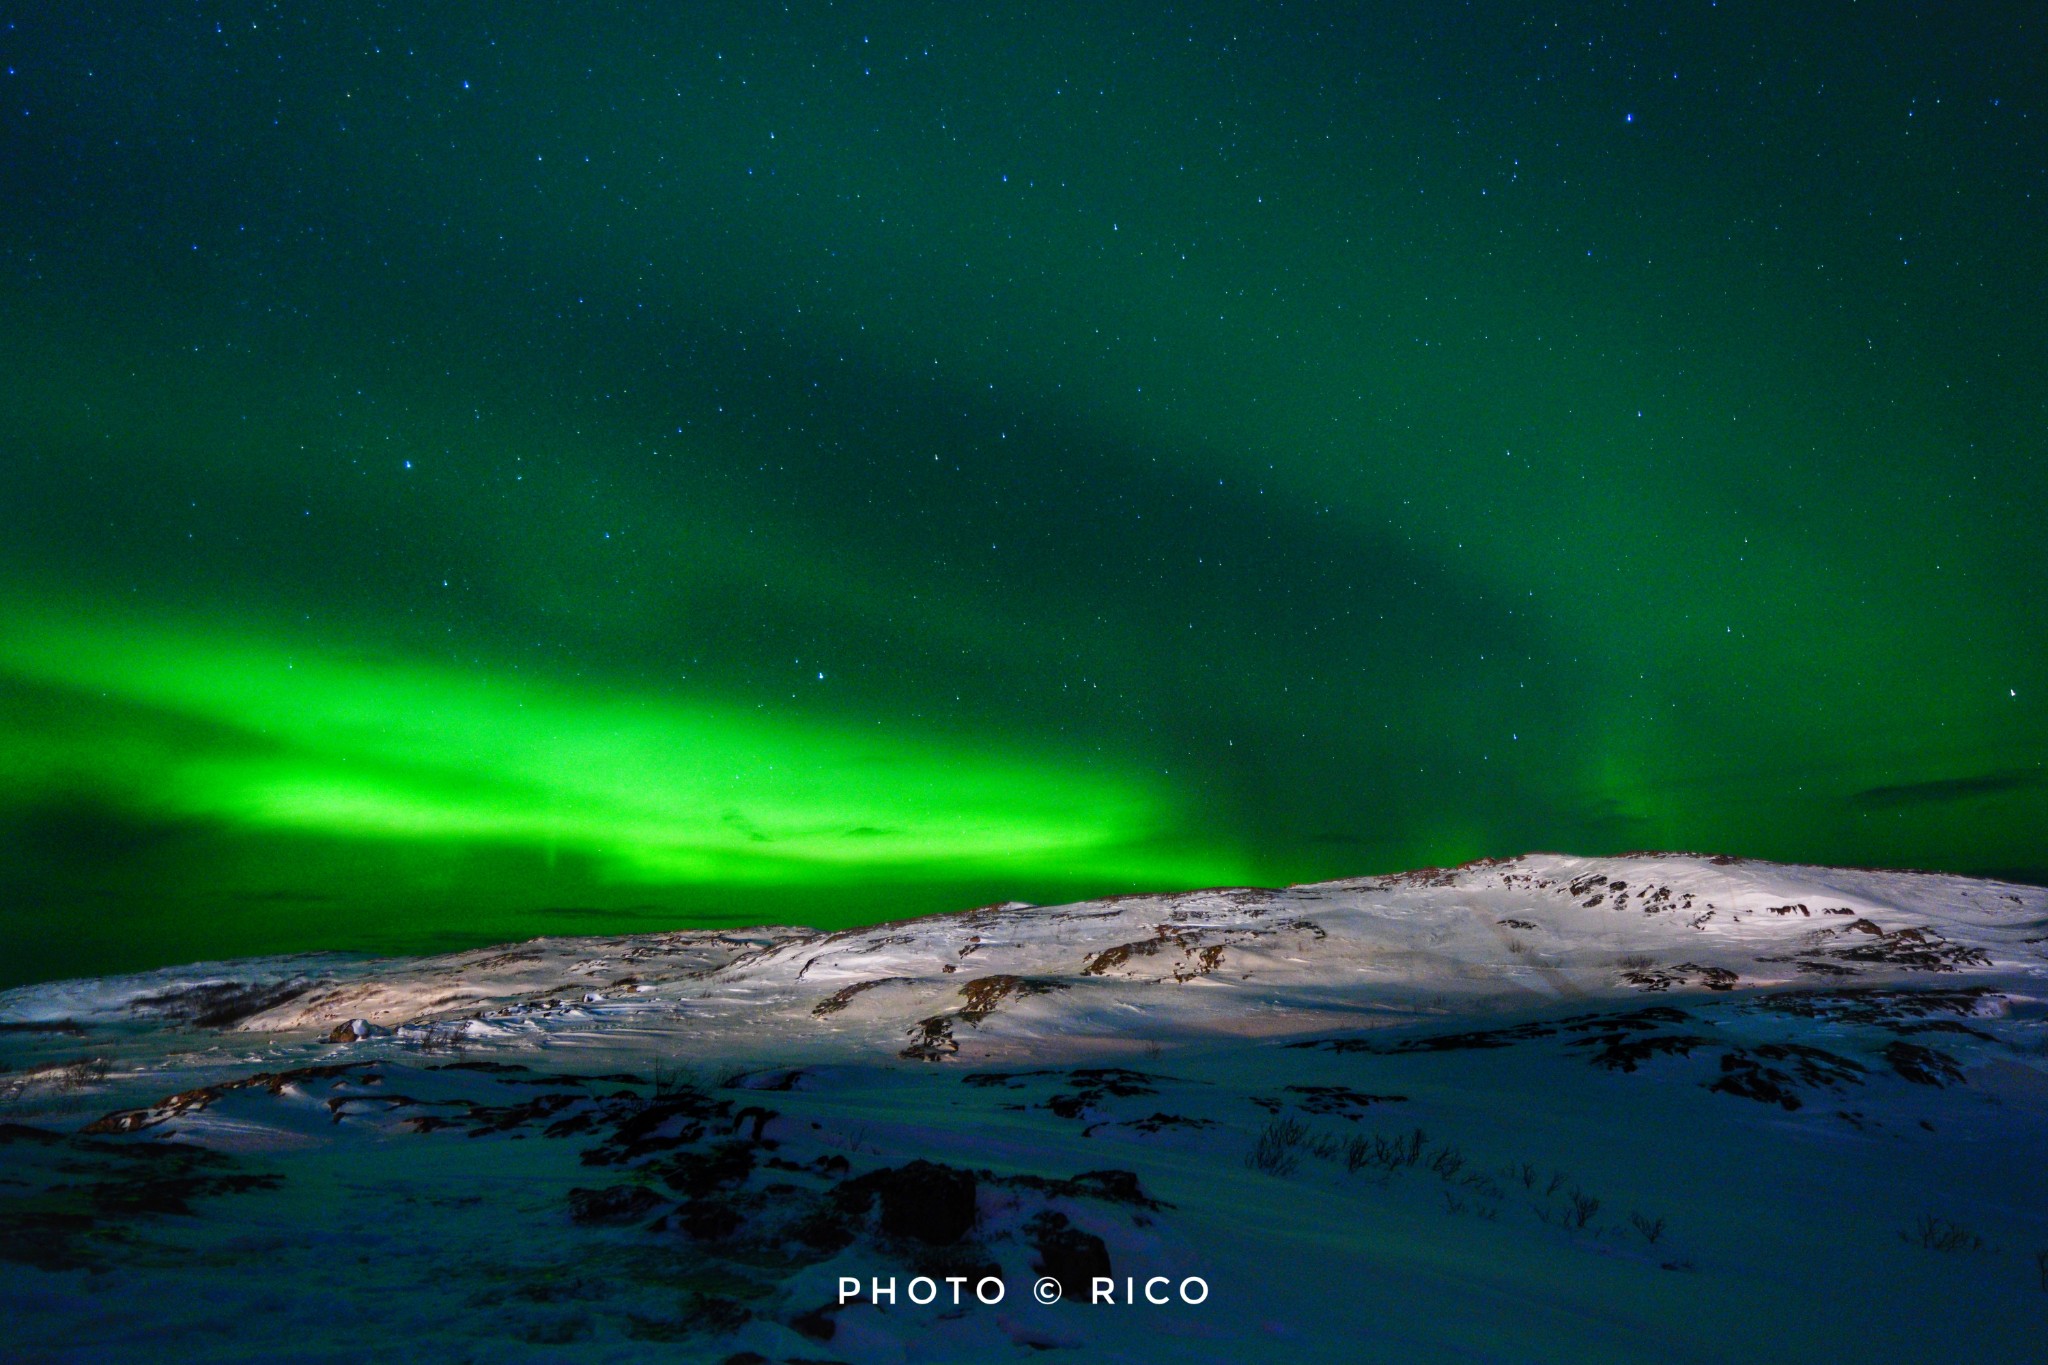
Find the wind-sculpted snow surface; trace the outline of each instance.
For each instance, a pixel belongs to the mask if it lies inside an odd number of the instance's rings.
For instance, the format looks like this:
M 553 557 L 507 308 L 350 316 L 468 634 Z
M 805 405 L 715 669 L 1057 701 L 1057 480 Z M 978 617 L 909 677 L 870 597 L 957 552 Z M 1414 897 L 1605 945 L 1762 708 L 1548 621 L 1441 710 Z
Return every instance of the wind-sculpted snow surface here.
M 1943 876 L 1796 867 L 1671 855 L 1532 857 L 1276 890 L 1231 889 L 1043 907 L 1014 904 L 830 935 L 794 928 L 546 940 L 425 959 L 277 958 L 25 988 L 0 996 L 0 1229 L 0 1343 L 19 1358 L 643 1359 L 650 1348 L 708 1360 L 1196 1359 L 1630 1360 L 2025 1358 L 2048 1334 L 2048 904 L 2040 889 Z

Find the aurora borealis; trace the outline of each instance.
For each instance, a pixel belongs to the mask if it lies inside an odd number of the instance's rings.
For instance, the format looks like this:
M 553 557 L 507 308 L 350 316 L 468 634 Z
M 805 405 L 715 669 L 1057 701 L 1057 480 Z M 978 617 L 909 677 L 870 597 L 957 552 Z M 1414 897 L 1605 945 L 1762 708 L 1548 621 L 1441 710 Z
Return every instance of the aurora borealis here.
M 835 926 L 1000 900 L 1338 876 L 1528 850 L 1680 849 L 2048 878 L 2048 408 L 2048 117 L 2041 31 L 2015 10 L 1798 12 L 1750 4 L 1507 6 L 388 6 L 58 5 L 3 20 L 0 72 L 0 984 L 259 950 L 425 948 L 535 934 L 776 920 Z

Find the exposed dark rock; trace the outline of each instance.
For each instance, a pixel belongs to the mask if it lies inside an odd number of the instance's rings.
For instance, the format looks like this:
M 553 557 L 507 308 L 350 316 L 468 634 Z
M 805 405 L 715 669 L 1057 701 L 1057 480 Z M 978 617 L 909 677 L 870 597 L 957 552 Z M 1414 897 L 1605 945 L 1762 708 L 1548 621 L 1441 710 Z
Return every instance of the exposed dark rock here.
M 1212 1120 L 1174 1115 L 1156 1111 L 1151 1115 L 1142 1119 L 1122 1121 L 1118 1123 L 1093 1125 L 1084 1132 L 1084 1136 L 1091 1135 L 1100 1127 L 1109 1126 L 1127 1127 L 1137 1132 L 1152 1134 L 1169 1129 L 1199 1130 L 1217 1126 Z
M 793 1317 L 789 1321 L 789 1326 L 803 1336 L 819 1342 L 829 1341 L 837 1333 L 835 1316 L 844 1306 L 836 1302 L 828 1302 L 818 1307 Z M 727 1365 L 743 1358 L 736 1356 L 727 1361 Z M 755 1360 L 764 1359 L 754 1355 Z M 865 1300 L 857 1299 L 853 1302 L 860 1302 Z
M 1057 1074 L 1049 1069 L 1019 1072 L 975 1072 L 960 1077 L 964 1084 L 980 1088 L 1000 1087 L 1006 1089 L 1020 1089 L 1025 1079 Z
M 857 1235 L 851 1219 L 843 1212 L 832 1206 L 821 1206 L 791 1223 L 788 1228 L 789 1235 L 802 1245 L 822 1253 L 830 1254 L 852 1243 Z
M 1525 1041 L 1552 1036 L 1558 1031 L 1555 1025 L 1532 1023 L 1497 1029 L 1434 1035 L 1402 1040 L 1386 1046 L 1378 1046 L 1363 1040 L 1340 1040 L 1330 1046 L 1332 1051 L 1358 1050 L 1394 1053 L 1414 1053 L 1505 1048 Z M 1314 1046 L 1314 1044 L 1297 1044 L 1294 1046 Z M 1362 1044 L 1355 1048 L 1345 1044 Z
M 274 1095 L 281 1094 L 286 1087 L 317 1080 L 332 1079 L 360 1071 L 368 1078 L 375 1063 L 357 1062 L 313 1066 L 274 1072 L 259 1073 L 245 1078 L 196 1088 L 166 1097 L 148 1108 L 116 1111 L 93 1121 L 80 1131 L 88 1135 L 130 1133 L 161 1124 L 183 1113 L 208 1107 L 226 1093 L 243 1089 L 263 1089 Z
M 1803 975 L 1835 977 L 1846 977 L 1858 975 L 1858 969 L 1831 962 L 1813 959 L 1793 959 L 1794 969 Z
M 731 1104 L 688 1088 L 671 1091 L 651 1100 L 632 1102 L 630 1114 L 619 1122 L 609 1138 L 580 1154 L 585 1165 L 623 1165 L 635 1163 L 651 1155 L 694 1144 L 705 1136 L 708 1124 L 730 1118 Z
M 965 983 L 959 990 L 968 1003 L 959 1013 L 959 1017 L 976 1024 L 994 1010 L 1001 1001 L 1012 996 L 1025 997 L 1070 989 L 1068 984 L 1056 980 L 1024 977 L 1008 974 L 992 974 Z
M 1144 1073 L 1118 1068 L 1081 1068 L 1068 1073 L 1068 1080 L 1079 1088 L 1075 1092 L 1052 1095 L 1046 1106 L 1059 1117 L 1076 1118 L 1093 1109 L 1105 1098 L 1127 1098 L 1157 1094 L 1153 1081 L 1161 1079 Z
M 1721 1060 L 1724 1074 L 1707 1085 L 1710 1090 L 1766 1103 L 1777 1103 L 1788 1111 L 1797 1111 L 1804 1104 L 1793 1088 L 1789 1078 L 1781 1072 L 1744 1061 L 1735 1054 L 1725 1054 Z
M 813 1007 L 812 1013 L 816 1016 L 823 1017 L 843 1010 L 856 998 L 867 991 L 886 985 L 909 982 L 912 978 L 893 976 L 853 983 L 842 988 Z
M 1155 955 L 1166 949 L 1177 949 L 1184 959 L 1171 973 L 1175 980 L 1184 982 L 1209 973 L 1220 966 L 1226 945 L 1221 943 L 1204 943 L 1201 931 L 1160 925 L 1151 938 L 1113 946 L 1091 955 L 1083 961 L 1082 975 L 1102 975 L 1129 962 L 1133 957 Z M 1321 934 L 1320 928 L 1304 921 L 1300 926 Z
M 1643 1036 L 1609 1033 L 1575 1040 L 1573 1046 L 1600 1046 L 1601 1050 L 1589 1059 L 1593 1065 L 1624 1072 L 1634 1072 L 1640 1063 L 1658 1056 L 1688 1056 L 1694 1049 L 1713 1045 L 1713 1039 L 1687 1034 L 1652 1034 Z
M 744 1221 L 742 1214 L 728 1202 L 711 1199 L 694 1199 L 677 1207 L 669 1217 L 674 1226 L 696 1240 L 715 1241 L 729 1237 L 738 1230 Z
M 0 1021 L 0 1035 L 20 1033 L 29 1034 L 54 1034 L 78 1037 L 86 1035 L 87 1029 L 71 1019 L 51 1021 Z
M 921 1020 L 909 1030 L 910 1045 L 901 1050 L 899 1055 L 906 1059 L 936 1062 L 958 1053 L 959 1045 L 952 1032 L 952 1017 L 942 1015 Z
M 631 1223 L 639 1220 L 664 1202 L 654 1191 L 639 1185 L 617 1185 L 600 1189 L 574 1188 L 569 1193 L 570 1217 L 577 1223 L 598 1225 Z
M 1847 1083 L 1859 1083 L 1867 1070 L 1862 1064 L 1816 1047 L 1791 1043 L 1757 1044 L 1752 1050 L 1757 1056 L 1791 1065 L 1801 1083 L 1813 1086 L 1829 1086 Z
M 686 1196 L 699 1199 L 719 1189 L 736 1187 L 747 1180 L 755 1166 L 754 1144 L 743 1140 L 720 1142 L 702 1152 L 680 1152 L 657 1165 L 666 1184 Z
M 109 1254 L 136 1243 L 136 1226 L 146 1219 L 193 1216 L 193 1201 L 279 1188 L 284 1178 L 274 1172 L 248 1170 L 227 1154 L 184 1143 L 113 1142 L 53 1134 L 19 1125 L 7 1125 L 6 1140 L 33 1150 L 18 1150 L 10 1155 L 9 1185 L 28 1186 L 35 1193 L 0 1199 L 0 1259 L 52 1270 L 101 1267 Z
M 163 1215 L 190 1215 L 190 1199 L 276 1189 L 284 1182 L 282 1176 L 272 1173 L 232 1172 L 219 1174 L 154 1174 L 139 1178 L 102 1180 L 89 1187 L 93 1204 L 100 1212 L 110 1215 L 154 1214 Z
M 1928 927 L 1910 928 L 1887 932 L 1867 919 L 1857 919 L 1845 928 L 1869 935 L 1870 941 L 1837 951 L 1832 955 L 1843 960 L 1886 965 L 1914 970 L 1952 972 L 1963 966 L 1989 966 L 1989 959 L 1981 950 L 1947 942 L 1940 934 Z
M 1946 1033 L 1965 1036 L 1985 1041 L 1996 1041 L 1993 1035 L 1964 1024 L 1957 1020 L 1942 1019 L 1911 1022 L 1888 1022 L 1881 1025 L 1884 1029 L 1901 1034 L 1916 1034 L 1932 1032 Z
M 1751 1049 L 1732 1049 L 1720 1058 L 1722 1075 L 1707 1085 L 1710 1090 L 1768 1103 L 1776 1103 L 1790 1112 L 1803 1106 L 1795 1086 L 1836 1088 L 1844 1084 L 1860 1084 L 1866 1069 L 1861 1064 L 1822 1049 L 1798 1044 L 1760 1044 Z M 1783 1064 L 1790 1072 L 1764 1064 L 1772 1061 Z
M 1670 1005 L 1654 1005 L 1620 1013 L 1576 1015 L 1558 1021 L 1558 1026 L 1563 1032 L 1580 1033 L 1637 1032 L 1690 1021 L 1694 1017 L 1684 1010 Z
M 1907 1081 L 1937 1087 L 1963 1083 L 1964 1075 L 1954 1058 L 1937 1050 L 1898 1040 L 1887 1045 L 1883 1054 L 1895 1072 Z
M 880 1230 L 887 1235 L 914 1239 L 934 1246 L 958 1242 L 973 1226 L 976 1219 L 976 1173 L 920 1159 L 897 1168 L 884 1168 L 841 1183 L 833 1192 L 834 1203 L 850 1214 L 864 1213 L 877 1196 L 881 1202 Z
M 1692 963 L 1680 963 L 1668 968 L 1643 968 L 1623 973 L 1622 980 L 1644 991 L 1665 991 L 1676 985 L 1700 984 L 1713 991 L 1731 991 L 1739 980 L 1739 974 L 1731 969 Z
M 1940 1014 L 1972 1015 L 1985 1000 L 1998 998 L 1987 986 L 1956 989 L 1888 989 L 1876 988 L 1786 991 L 1765 995 L 1752 1002 L 1749 1008 L 1796 1017 L 1883 1026 Z
M 90 1240 L 97 1227 L 97 1219 L 80 1212 L 53 1210 L 10 1210 L 0 1207 L 0 1260 L 28 1265 L 45 1271 L 62 1271 L 97 1265 L 100 1261 Z
M 1060 1283 L 1064 1295 L 1083 1301 L 1094 1277 L 1110 1277 L 1113 1273 L 1106 1243 L 1099 1237 L 1072 1226 L 1067 1216 L 1056 1211 L 1046 1210 L 1036 1215 L 1026 1226 L 1026 1235 L 1037 1253 L 1033 1268 L 1035 1273 L 1055 1279 Z
M 262 983 L 232 982 L 203 983 L 136 999 L 130 1007 L 135 1011 L 206 1028 L 223 1028 L 297 998 L 322 983 L 300 976 L 285 981 Z
M 801 1067 L 793 1068 L 781 1068 L 749 1073 L 734 1078 L 727 1083 L 728 1088 L 757 1091 L 789 1092 L 803 1088 L 807 1070 Z
M 504 1133 L 556 1115 L 574 1106 L 588 1102 L 588 1097 L 576 1093 L 556 1092 L 541 1095 L 521 1104 L 494 1107 L 477 1106 L 469 1110 L 467 1124 L 469 1137 L 476 1138 L 491 1133 Z M 565 1137 L 574 1128 L 554 1134 Z
M 1299 1108 L 1311 1113 L 1336 1116 L 1357 1120 L 1371 1105 L 1407 1102 L 1407 1096 L 1403 1095 L 1361 1092 L 1342 1085 L 1287 1085 L 1284 1090 L 1303 1097 L 1295 1101 Z

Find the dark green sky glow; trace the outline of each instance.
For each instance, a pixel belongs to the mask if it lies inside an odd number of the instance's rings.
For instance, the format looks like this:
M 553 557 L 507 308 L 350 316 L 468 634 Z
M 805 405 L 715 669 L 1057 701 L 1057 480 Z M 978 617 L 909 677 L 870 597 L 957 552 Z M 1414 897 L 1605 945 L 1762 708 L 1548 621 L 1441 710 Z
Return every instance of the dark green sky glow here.
M 1682 847 L 1788 859 L 2048 875 L 2048 341 L 2048 48 L 2011 8 L 1713 6 L 929 5 L 372 6 L 54 5 L 0 23 L 0 982 L 260 950 L 427 947 L 528 934 L 781 919 L 834 925 L 1001 899 L 1339 875 L 1528 850 Z

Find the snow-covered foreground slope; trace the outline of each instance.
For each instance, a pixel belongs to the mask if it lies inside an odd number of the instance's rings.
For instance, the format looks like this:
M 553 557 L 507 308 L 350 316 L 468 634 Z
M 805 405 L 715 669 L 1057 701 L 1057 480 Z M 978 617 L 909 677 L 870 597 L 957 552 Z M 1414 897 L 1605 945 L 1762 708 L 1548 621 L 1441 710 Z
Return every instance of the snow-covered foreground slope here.
M 261 959 L 0 994 L 0 1254 L 14 1263 L 0 1295 L 0 1341 L 11 1358 L 491 1359 L 990 1360 L 1071 1348 L 1074 1359 L 1733 1360 L 2037 1358 L 2048 1322 L 2048 893 L 1958 878 L 1661 856 L 1591 860 L 1541 855 L 1397 877 L 983 910 L 830 935 L 794 929 L 548 940 L 421 960 Z M 1061 1303 L 1032 1296 L 1043 1276 L 1061 1282 Z

